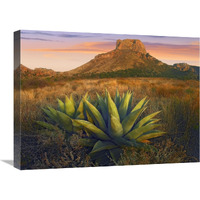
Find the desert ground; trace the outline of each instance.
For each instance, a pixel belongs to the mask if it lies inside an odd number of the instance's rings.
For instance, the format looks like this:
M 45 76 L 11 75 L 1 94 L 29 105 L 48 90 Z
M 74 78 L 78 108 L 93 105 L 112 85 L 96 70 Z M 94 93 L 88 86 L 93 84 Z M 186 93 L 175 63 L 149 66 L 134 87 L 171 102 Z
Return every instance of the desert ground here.
M 72 167 L 95 166 L 96 164 L 91 162 L 86 151 L 81 148 L 76 142 L 76 138 L 74 138 L 74 149 L 69 149 L 65 143 L 64 138 L 61 132 L 54 133 L 43 129 L 34 122 L 38 120 L 42 121 L 46 117 L 41 109 L 50 106 L 57 108 L 57 98 L 64 100 L 65 95 L 72 95 L 76 101 L 79 101 L 83 95 L 87 92 L 91 98 L 91 102 L 96 100 L 96 92 L 104 97 L 106 88 L 113 98 L 117 88 L 120 94 L 129 90 L 134 93 L 133 101 L 133 105 L 146 96 L 151 101 L 149 101 L 147 110 L 143 113 L 144 115 L 161 110 L 161 112 L 158 117 L 161 121 L 162 125 L 161 129 L 168 134 L 152 141 L 152 144 L 158 148 L 158 153 L 148 152 L 141 152 L 125 150 L 119 163 L 114 163 L 119 165 L 132 164 L 172 163 L 177 162 L 194 162 L 199 160 L 199 148 L 198 144 L 199 140 L 199 82 L 194 80 L 181 80 L 162 78 L 110 78 L 108 79 L 86 79 L 63 81 L 57 82 L 56 85 L 32 89 L 24 89 L 20 91 L 21 117 L 22 143 L 22 168 L 33 168 L 66 167 Z

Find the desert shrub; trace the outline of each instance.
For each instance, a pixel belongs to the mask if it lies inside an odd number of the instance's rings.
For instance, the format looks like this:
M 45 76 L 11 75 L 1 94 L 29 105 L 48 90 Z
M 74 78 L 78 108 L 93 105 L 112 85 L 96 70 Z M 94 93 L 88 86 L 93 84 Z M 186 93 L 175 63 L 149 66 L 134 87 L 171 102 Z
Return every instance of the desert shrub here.
M 151 149 L 149 150 L 133 148 L 124 148 L 120 158 L 118 162 L 116 162 L 116 165 L 128 165 L 147 164 L 153 164 L 172 163 L 179 163 L 189 161 L 189 159 L 186 154 L 186 152 L 182 146 L 177 145 L 169 139 L 165 140 L 164 140 L 160 143 L 154 144 L 155 148 L 156 146 L 157 151 L 155 151 Z
M 105 99 L 105 84 L 109 85 L 109 90 L 113 98 L 117 86 L 121 95 L 122 95 L 128 88 L 134 92 L 134 103 L 136 103 L 145 96 L 148 95 L 150 99 L 148 108 L 143 114 L 147 115 L 158 110 L 162 110 L 158 117 L 161 118 L 162 130 L 166 131 L 176 145 L 182 145 L 188 156 L 194 156 L 197 160 L 199 156 L 199 100 L 198 96 L 199 92 L 199 82 L 191 80 L 185 81 L 173 79 L 155 78 L 117 78 L 115 79 L 103 79 L 67 80 L 62 82 L 56 82 L 54 86 L 40 87 L 26 90 L 22 89 L 20 93 L 21 99 L 21 114 L 20 112 L 23 142 L 21 155 L 24 168 L 35 168 L 47 168 L 48 166 L 45 161 L 45 151 L 51 167 L 55 167 L 50 160 L 54 160 L 62 165 L 59 158 L 67 149 L 63 150 L 66 146 L 65 140 L 63 143 L 63 148 L 55 137 L 49 135 L 55 131 L 46 131 L 35 125 L 35 120 L 44 120 L 42 109 L 47 106 L 51 106 L 55 109 L 57 109 L 56 97 L 64 101 L 66 95 L 70 95 L 72 92 L 75 101 L 79 101 L 84 94 L 92 89 L 94 94 L 94 88 Z M 166 97 L 156 96 L 155 91 L 158 86 L 165 88 L 181 88 L 183 92 L 182 96 L 174 94 L 172 94 Z M 91 102 L 96 99 L 96 94 L 91 96 Z M 72 86 L 77 85 L 76 91 L 73 91 Z M 141 91 L 141 85 L 146 85 L 145 89 Z M 85 160 L 89 152 L 86 152 L 86 157 L 82 156 L 81 158 Z M 191 89 L 195 92 L 185 91 L 188 89 Z M 118 82 L 118 80 L 123 80 L 122 82 Z M 80 148 L 81 151 L 86 148 Z M 65 163 L 63 166 L 67 166 Z M 62 151 L 59 150 L 61 147 Z
M 172 138 L 176 138 L 176 142 L 179 144 L 183 145 L 186 150 L 187 150 L 187 154 L 191 156 L 196 156 L 194 157 L 199 158 L 199 148 L 198 144 L 199 140 L 199 102 L 197 97 L 197 99 L 187 98 L 181 98 L 175 97 L 173 98 L 172 98 L 164 104 L 163 103 L 162 108 L 163 112 L 162 113 L 164 122 L 164 129 L 169 131 L 168 132 Z

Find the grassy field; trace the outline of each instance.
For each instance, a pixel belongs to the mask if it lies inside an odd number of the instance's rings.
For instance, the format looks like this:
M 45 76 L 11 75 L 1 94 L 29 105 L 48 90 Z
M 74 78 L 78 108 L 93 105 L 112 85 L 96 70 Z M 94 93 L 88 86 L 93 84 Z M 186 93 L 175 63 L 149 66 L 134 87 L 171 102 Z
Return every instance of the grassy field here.
M 59 131 L 55 133 L 40 128 L 35 122 L 35 120 L 44 120 L 43 108 L 49 105 L 57 108 L 57 98 L 64 100 L 65 95 L 72 94 L 75 100 L 80 100 L 83 95 L 88 92 L 92 100 L 96 100 L 96 92 L 104 96 L 106 88 L 114 97 L 117 87 L 120 94 L 129 90 L 134 92 L 133 105 L 146 96 L 150 99 L 148 108 L 143 115 L 161 110 L 162 112 L 157 116 L 161 119 L 162 125 L 161 129 L 167 132 L 166 136 L 153 140 L 152 143 L 160 150 L 156 153 L 150 152 L 139 152 L 135 149 L 124 150 L 124 154 L 118 164 L 120 165 L 127 164 L 141 164 L 198 161 L 199 157 L 199 82 L 194 80 L 181 80 L 162 78 L 110 78 L 108 79 L 89 79 L 62 81 L 52 86 L 45 87 L 26 90 L 21 90 L 21 118 L 22 140 L 22 164 L 23 168 L 37 168 L 60 167 L 72 167 L 95 166 L 96 164 L 91 162 L 87 154 L 86 150 L 78 145 L 76 136 L 72 141 L 74 149 L 70 149 L 66 144 L 64 140 L 63 134 Z

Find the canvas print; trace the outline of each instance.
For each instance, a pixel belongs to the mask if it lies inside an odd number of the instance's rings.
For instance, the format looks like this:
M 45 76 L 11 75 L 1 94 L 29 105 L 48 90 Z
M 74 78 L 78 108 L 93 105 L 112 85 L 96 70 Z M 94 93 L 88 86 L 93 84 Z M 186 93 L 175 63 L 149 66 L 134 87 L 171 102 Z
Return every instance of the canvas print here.
M 20 169 L 36 169 L 84 167 L 128 165 L 172 163 L 199 162 L 199 38 L 138 35 L 61 32 L 55 31 L 41 31 L 22 30 L 14 32 L 14 75 L 15 79 L 14 98 L 15 104 L 14 129 L 14 166 Z

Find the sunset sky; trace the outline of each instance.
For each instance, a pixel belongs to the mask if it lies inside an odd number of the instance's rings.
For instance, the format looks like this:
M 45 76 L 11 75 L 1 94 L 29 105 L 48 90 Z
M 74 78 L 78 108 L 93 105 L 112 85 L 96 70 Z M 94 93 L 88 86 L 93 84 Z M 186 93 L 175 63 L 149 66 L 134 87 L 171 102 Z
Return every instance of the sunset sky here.
M 174 37 L 156 36 L 111 34 L 87 33 L 60 32 L 46 31 L 29 31 L 21 30 L 21 64 L 32 69 L 40 67 L 52 69 L 56 71 L 67 71 L 75 68 L 91 60 L 98 54 L 107 52 L 114 49 L 116 45 L 116 40 L 121 39 L 140 39 L 144 44 L 148 53 L 165 63 L 170 64 L 185 62 L 191 65 L 199 66 L 199 38 Z

